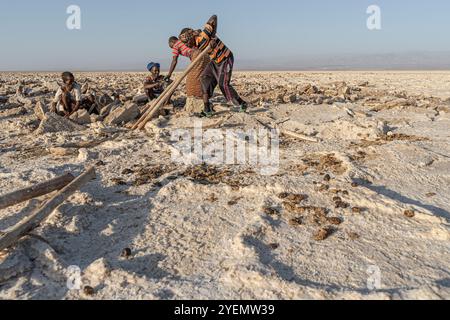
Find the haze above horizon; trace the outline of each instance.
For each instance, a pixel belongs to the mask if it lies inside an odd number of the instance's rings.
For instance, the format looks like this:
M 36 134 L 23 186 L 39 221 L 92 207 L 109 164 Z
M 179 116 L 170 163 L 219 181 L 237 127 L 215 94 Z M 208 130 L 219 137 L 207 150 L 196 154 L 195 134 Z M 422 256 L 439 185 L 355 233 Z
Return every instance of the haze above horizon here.
M 424 1 L 350 0 L 343 1 L 323 0 L 313 1 L 283 0 L 275 2 L 247 1 L 232 0 L 217 2 L 202 0 L 191 2 L 177 0 L 156 3 L 140 0 L 125 2 L 121 1 L 53 0 L 42 2 L 27 0 L 0 3 L 0 31 L 2 29 L 0 71 L 49 71 L 72 70 L 144 71 L 148 61 L 159 61 L 166 70 L 171 60 L 171 51 L 167 44 L 168 36 L 177 35 L 183 27 L 200 28 L 211 14 L 219 14 L 219 35 L 235 54 L 237 69 L 257 70 L 328 70 L 397 69 L 450 69 L 450 42 L 445 40 L 450 28 L 450 21 L 447 16 L 450 11 L 450 2 L 445 0 Z M 380 8 L 381 30 L 368 30 L 367 20 L 372 16 L 365 11 L 373 4 Z M 73 4 L 80 8 L 80 29 L 69 30 L 66 20 L 72 16 L 65 11 Z M 188 62 L 184 59 L 182 67 Z

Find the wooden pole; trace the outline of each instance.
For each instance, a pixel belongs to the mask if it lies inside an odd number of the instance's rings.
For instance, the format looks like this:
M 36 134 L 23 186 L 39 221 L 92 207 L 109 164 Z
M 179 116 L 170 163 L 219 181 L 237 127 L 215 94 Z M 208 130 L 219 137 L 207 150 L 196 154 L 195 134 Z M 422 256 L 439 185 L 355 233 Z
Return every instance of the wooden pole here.
M 316 142 L 316 143 L 320 141 L 319 139 L 301 134 L 284 129 L 280 129 L 280 133 L 285 136 L 288 136 L 294 138 L 312 142 Z M 273 130 L 275 129 L 271 127 L 267 124 L 258 119 L 256 119 L 256 121 L 269 130 Z
M 19 203 L 41 196 L 52 192 L 56 190 L 60 190 L 76 178 L 71 174 L 69 173 L 64 175 L 50 180 L 36 185 L 9 193 L 0 197 L 0 210 Z
M 188 67 L 183 73 L 180 78 L 173 82 L 157 99 L 157 100 L 148 107 L 142 117 L 133 125 L 132 130 L 138 129 L 142 129 L 145 125 L 148 122 L 173 93 L 183 80 L 189 73 L 198 63 L 201 59 L 208 51 L 209 47 L 207 47 Z M 158 105 L 159 105 L 158 109 L 149 117 L 149 116 Z M 144 122 L 145 121 L 144 125 L 140 125 Z
M 161 95 L 154 101 L 146 106 L 143 111 L 144 111 L 142 116 L 139 119 L 131 128 L 133 130 L 137 129 L 137 128 L 139 125 L 145 118 L 156 105 L 161 101 L 165 94 L 167 92 L 172 88 L 175 83 L 174 81 L 173 83 L 171 83 Z
M 11 229 L 0 235 L 0 252 L 14 244 L 44 221 L 53 211 L 82 186 L 96 177 L 95 168 L 91 167 L 74 180 L 60 191 L 47 202 L 33 211 L 28 218 Z
M 294 138 L 303 140 L 317 143 L 318 141 L 319 143 L 319 139 L 301 134 L 287 130 L 283 129 L 280 131 L 282 135 L 288 136 Z
M 210 49 L 209 45 L 208 47 L 204 49 L 188 67 L 183 73 L 180 78 L 175 81 L 170 89 L 165 91 L 160 101 L 153 107 L 149 111 L 147 115 L 139 124 L 137 127 L 139 129 L 143 129 L 149 120 L 150 121 L 153 117 L 166 102 L 167 100 L 174 92 L 181 83 L 190 72 L 203 58 L 207 54 Z

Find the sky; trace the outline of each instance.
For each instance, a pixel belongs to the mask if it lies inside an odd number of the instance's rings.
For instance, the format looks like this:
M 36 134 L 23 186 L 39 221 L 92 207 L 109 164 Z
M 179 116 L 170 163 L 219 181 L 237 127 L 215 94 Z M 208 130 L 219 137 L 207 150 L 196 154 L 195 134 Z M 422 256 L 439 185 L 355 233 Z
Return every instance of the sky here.
M 273 0 L 269 1 L 255 0 L 182 0 L 159 1 L 145 0 L 95 0 L 40 0 L 0 0 L 0 71 L 123 70 L 144 70 L 149 61 L 161 62 L 163 69 L 167 69 L 171 59 L 171 51 L 167 44 L 168 37 L 179 33 L 183 27 L 200 28 L 213 13 L 219 16 L 219 36 L 234 53 L 237 67 L 241 69 L 289 70 L 306 69 L 384 68 L 425 68 L 450 69 L 450 42 L 448 38 L 450 30 L 450 0 Z M 369 5 L 378 5 L 381 10 L 381 30 L 368 30 L 366 22 L 369 16 L 366 11 Z M 70 5 L 78 5 L 81 11 L 81 30 L 69 30 L 65 24 L 70 15 L 65 12 Z

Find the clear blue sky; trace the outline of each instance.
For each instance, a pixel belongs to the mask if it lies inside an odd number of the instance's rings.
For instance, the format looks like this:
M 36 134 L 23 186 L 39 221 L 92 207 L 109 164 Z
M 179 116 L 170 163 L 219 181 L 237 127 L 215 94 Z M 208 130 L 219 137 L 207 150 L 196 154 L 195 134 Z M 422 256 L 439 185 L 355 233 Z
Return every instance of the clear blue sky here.
M 121 1 L 91 0 L 44 0 L 40 1 L 24 0 L 4 1 L 0 1 L 0 70 L 99 70 L 104 69 L 145 70 L 145 65 L 151 60 L 161 61 L 165 69 L 170 58 L 167 37 L 178 34 L 183 27 L 191 26 L 198 28 L 213 14 L 219 14 L 219 35 L 233 51 L 239 66 L 243 67 L 247 65 L 264 67 L 285 62 L 295 68 L 297 61 L 310 61 L 304 57 L 342 57 L 346 55 L 384 54 L 389 53 L 401 54 L 419 52 L 450 52 L 450 0 L 309 0 L 277 0 L 273 1 L 249 0 L 172 0 L 168 1 L 136 0 Z M 369 31 L 366 27 L 366 8 L 372 4 L 380 5 L 382 12 L 382 31 Z M 66 9 L 71 3 L 81 7 L 82 30 L 71 31 L 66 28 Z

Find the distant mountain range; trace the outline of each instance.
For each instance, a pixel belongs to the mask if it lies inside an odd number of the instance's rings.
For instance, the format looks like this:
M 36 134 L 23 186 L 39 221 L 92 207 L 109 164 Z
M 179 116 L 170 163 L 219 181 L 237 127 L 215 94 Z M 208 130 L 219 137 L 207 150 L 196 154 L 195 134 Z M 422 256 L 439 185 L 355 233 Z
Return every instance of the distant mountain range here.
M 261 58 L 252 59 L 240 58 L 238 51 L 235 57 L 235 70 L 258 71 L 280 71 L 287 70 L 291 71 L 326 70 L 450 70 L 450 52 L 420 52 L 398 53 L 368 54 L 333 54 L 311 55 L 300 55 L 293 57 Z M 90 66 L 86 66 L 76 63 L 69 65 L 55 65 L 49 68 L 30 70 L 15 69 L 14 67 L 8 68 L 5 60 L 0 67 L 0 71 L 60 71 L 64 69 L 76 71 L 146 71 L 145 68 L 147 62 L 144 57 L 141 61 L 128 61 L 124 63 L 95 62 L 99 64 L 94 67 Z M 161 63 L 163 71 L 167 70 L 171 61 L 170 56 L 154 60 Z M 188 62 L 188 59 L 181 59 L 178 70 L 185 68 Z
M 365 70 L 369 69 L 378 70 L 450 70 L 450 52 L 418 52 L 414 53 L 404 53 L 400 54 L 396 53 L 374 54 L 350 54 L 346 55 L 342 54 L 330 56 L 328 55 L 302 55 L 295 57 L 288 57 L 281 59 L 274 59 L 273 61 L 243 60 L 236 59 L 236 67 L 240 69 L 251 70 Z

